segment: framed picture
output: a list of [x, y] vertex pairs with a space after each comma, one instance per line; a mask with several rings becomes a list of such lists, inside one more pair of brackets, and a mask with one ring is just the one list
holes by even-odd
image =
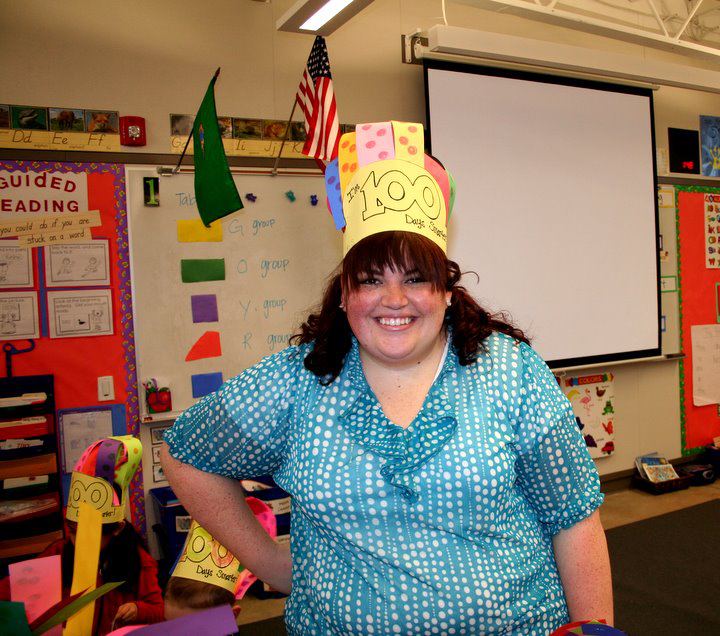
[[110, 286], [109, 245], [107, 239], [97, 239], [86, 243], [50, 245], [45, 248], [45, 278], [47, 287], [69, 287]]
[[5, 128], [9, 129], [11, 127], [10, 122], [10, 109], [9, 105], [0, 105], [0, 128]]
[[221, 137], [224, 138], [232, 138], [233, 134], [233, 126], [232, 117], [218, 117], [217, 119]]
[[85, 131], [90, 132], [106, 133], [119, 134], [119, 115], [117, 111], [85, 110]]
[[33, 287], [33, 269], [30, 249], [8, 245], [8, 246], [3, 245], [4, 242], [0, 242], [0, 288], [8, 288], [29, 287]]
[[171, 114], [170, 118], [171, 136], [190, 136], [194, 122], [194, 116], [181, 114]]
[[83, 290], [51, 291], [47, 293], [47, 299], [49, 330], [50, 338], [86, 337], [108, 335], [113, 335], [112, 298], [110, 289], [98, 289], [94, 290]]
[[57, 108], [51, 107], [49, 110], [49, 129], [53, 131], [78, 132], [82, 132], [85, 130], [84, 117], [84, 109], [62, 108]]
[[262, 120], [254, 119], [233, 118], [233, 137], [240, 139], [262, 139], [263, 124]]
[[167, 481], [162, 467], [160, 464], [153, 464], [153, 482], [155, 483]]
[[306, 138], [306, 132], [305, 127], [303, 122], [291, 122], [291, 129], [290, 138], [294, 141], [304, 141]]
[[11, 127], [15, 129], [34, 130], [48, 130], [48, 112], [46, 108], [33, 106], [17, 106], [13, 105], [11, 108]]
[[159, 464], [161, 460], [160, 459], [160, 454], [161, 446], [157, 445], [152, 447], [152, 454], [153, 464]]
[[32, 291], [20, 292], [4, 292], [0, 292], [0, 340], [15, 340], [39, 337], [38, 304], [37, 292]]
[[151, 437], [151, 444], [158, 444], [162, 443], [163, 439], [164, 432], [170, 427], [168, 426], [157, 426], [159, 427], [154, 427], [150, 429]]
[[284, 138], [287, 126], [287, 122], [275, 120], [264, 120], [263, 125], [263, 139], [270, 140], [281, 140]]

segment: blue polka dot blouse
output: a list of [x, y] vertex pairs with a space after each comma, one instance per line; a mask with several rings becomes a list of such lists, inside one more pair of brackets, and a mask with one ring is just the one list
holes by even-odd
[[602, 503], [598, 476], [568, 402], [547, 366], [530, 347], [498, 333], [485, 340], [489, 351], [470, 366], [461, 367], [452, 347], [416, 418], [406, 430], [388, 421], [364, 377], [356, 340], [338, 379], [325, 387], [302, 365], [309, 346], [291, 347], [260, 361], [182, 414], [165, 437], [174, 458], [203, 470], [242, 480], [269, 473], [292, 497], [291, 517], [292, 593], [286, 604], [286, 624], [291, 635], [368, 634], [546, 634], [570, 620], [552, 550], [552, 536], [588, 516]]

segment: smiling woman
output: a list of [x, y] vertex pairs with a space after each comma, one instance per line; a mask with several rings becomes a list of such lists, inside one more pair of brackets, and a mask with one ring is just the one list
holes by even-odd
[[[613, 618], [607, 550], [597, 510], [602, 501], [598, 477], [569, 404], [547, 366], [530, 347], [523, 333], [500, 316], [491, 316], [460, 286], [461, 269], [446, 257], [447, 224], [454, 197], [453, 179], [436, 160], [423, 154], [422, 126], [410, 122], [363, 124], [341, 138], [339, 158], [327, 167], [326, 184], [333, 217], [345, 221], [343, 263], [329, 282], [318, 310], [306, 319], [291, 346], [259, 362], [184, 413], [166, 435], [165, 473], [187, 510], [258, 577], [290, 595], [285, 608], [289, 634], [548, 634], [572, 619]], [[268, 474], [292, 497], [291, 555], [270, 540], [253, 519], [237, 480]]]

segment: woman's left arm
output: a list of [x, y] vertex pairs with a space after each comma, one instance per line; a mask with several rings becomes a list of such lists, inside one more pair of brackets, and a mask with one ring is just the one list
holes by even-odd
[[595, 510], [591, 515], [554, 535], [553, 542], [555, 556], [567, 603], [571, 621], [603, 619], [613, 626], [613, 607], [611, 574], [607, 543], [598, 510]]

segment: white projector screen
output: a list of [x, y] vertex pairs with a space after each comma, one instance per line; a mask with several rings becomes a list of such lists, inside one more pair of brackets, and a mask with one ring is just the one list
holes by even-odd
[[456, 178], [457, 196], [449, 226], [449, 255], [464, 271], [473, 270], [480, 277], [464, 276], [464, 285], [489, 311], [505, 311], [530, 338], [537, 351], [555, 368], [656, 356], [660, 354], [660, 332], [657, 233], [657, 212], [652, 93], [646, 89], [425, 60], [426, 104], [431, 151]]

